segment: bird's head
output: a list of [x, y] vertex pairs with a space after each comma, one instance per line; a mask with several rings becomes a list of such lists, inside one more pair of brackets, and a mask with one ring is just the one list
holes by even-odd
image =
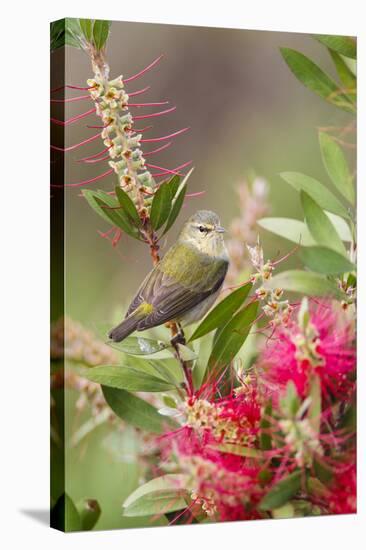
[[220, 220], [217, 214], [211, 211], [205, 210], [200, 210], [190, 217], [184, 225], [179, 237], [179, 241], [187, 242], [195, 247], [200, 251], [209, 255], [217, 257], [226, 256], [226, 249], [223, 237], [225, 230], [220, 224]]

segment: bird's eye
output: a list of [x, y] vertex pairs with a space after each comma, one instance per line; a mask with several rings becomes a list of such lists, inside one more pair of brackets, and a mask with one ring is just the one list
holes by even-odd
[[206, 228], [203, 226], [199, 226], [199, 231], [202, 233], [206, 232]]

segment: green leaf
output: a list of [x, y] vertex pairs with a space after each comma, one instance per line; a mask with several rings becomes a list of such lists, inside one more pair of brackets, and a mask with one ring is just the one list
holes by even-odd
[[138, 428], [155, 433], [164, 433], [164, 425], [168, 421], [162, 417], [154, 407], [142, 399], [132, 394], [125, 390], [102, 386], [104, 396], [108, 404], [115, 414], [130, 424]]
[[123, 516], [138, 516], [155, 515], [180, 510], [186, 508], [187, 504], [184, 498], [189, 496], [185, 488], [188, 482], [188, 476], [181, 474], [168, 474], [151, 480], [139, 487], [127, 498], [123, 504]]
[[334, 282], [330, 281], [320, 274], [301, 270], [289, 270], [278, 274], [271, 278], [267, 285], [273, 288], [283, 288], [284, 290], [302, 293], [306, 295], [334, 297], [333, 298], [343, 299], [344, 295]]
[[271, 488], [269, 492], [263, 497], [259, 504], [259, 509], [265, 511], [272, 510], [281, 507], [289, 501], [301, 488], [301, 471], [296, 471], [281, 480]]
[[79, 19], [79, 24], [84, 36], [88, 42], [90, 42], [92, 38], [93, 32], [93, 20], [89, 19]]
[[310, 232], [316, 243], [332, 249], [345, 256], [346, 252], [344, 245], [332, 223], [320, 206], [305, 192], [301, 190], [300, 196], [306, 222]]
[[169, 187], [171, 195], [171, 199], [173, 200], [178, 190], [181, 179], [181, 177], [175, 174], [175, 175], [170, 178], [171, 179], [167, 181], [167, 183]]
[[110, 26], [110, 21], [100, 20], [95, 20], [93, 30], [93, 37], [95, 46], [99, 51], [104, 47], [106, 42], [108, 38]]
[[78, 511], [81, 521], [81, 529], [84, 531], [93, 529], [97, 522], [101, 514], [101, 509], [97, 500], [91, 499], [82, 499], [77, 503], [76, 507]]
[[355, 269], [354, 264], [348, 260], [345, 256], [331, 249], [320, 246], [303, 248], [300, 253], [300, 257], [306, 266], [317, 273], [321, 273], [329, 275], [337, 275], [352, 271]]
[[235, 312], [239, 309], [247, 297], [252, 287], [252, 283], [248, 283], [235, 290], [224, 299], [207, 315], [194, 332], [189, 341], [192, 341], [203, 336], [220, 326], [224, 326], [232, 317]]
[[81, 531], [82, 527], [81, 519], [76, 507], [74, 503], [70, 497], [64, 492], [59, 498], [54, 506], [51, 511], [51, 527], [58, 529], [65, 532]]
[[281, 52], [284, 59], [292, 72], [304, 85], [327, 101], [348, 112], [355, 112], [355, 107], [349, 99], [339, 88], [337, 84], [312, 61], [307, 57], [301, 53], [295, 50], [287, 48], [281, 48]]
[[89, 204], [104, 220], [113, 225], [118, 227], [131, 237], [141, 240], [138, 229], [131, 223], [130, 219], [122, 208], [116, 198], [100, 190], [96, 191], [92, 190], [83, 190], [83, 195]]
[[324, 165], [330, 178], [337, 189], [353, 206], [355, 202], [355, 193], [346, 158], [341, 148], [327, 133], [319, 132], [319, 141]]
[[352, 242], [352, 236], [350, 228], [344, 219], [332, 213], [325, 211], [325, 213], [335, 228], [341, 240], [345, 242]]
[[[135, 337], [131, 336], [126, 338], [122, 342], [116, 343], [109, 343], [110, 346], [124, 353], [131, 355], [152, 355], [164, 350], [167, 348], [167, 345], [162, 342], [155, 340], [143, 337]], [[108, 331], [110, 327], [108, 323]]]
[[186, 175], [183, 179], [179, 186], [174, 199], [172, 205], [168, 219], [166, 225], [164, 229], [163, 235], [167, 233], [174, 223], [179, 214], [183, 204], [187, 188], [187, 181], [193, 171], [193, 167]]
[[[275, 217], [277, 218], [267, 217], [269, 218], [263, 218], [257, 221], [258, 225], [264, 229], [290, 241], [303, 246], [312, 246], [316, 244], [308, 228], [304, 222], [296, 219]], [[324, 212], [335, 228], [339, 237], [342, 241], [351, 242], [352, 240], [350, 229], [344, 219], [336, 215], [329, 212]]]
[[65, 46], [65, 19], [58, 20], [60, 21], [51, 22], [50, 27], [50, 47], [51, 51], [59, 48]]
[[98, 206], [102, 209], [109, 218], [111, 222], [123, 231], [130, 236], [139, 240], [139, 233], [135, 226], [131, 224], [130, 220], [121, 208], [119, 204], [116, 205], [115, 201], [111, 201], [109, 195], [107, 200], [104, 196], [103, 200], [98, 196], [94, 197]]
[[66, 18], [61, 20], [51, 23], [50, 28], [50, 43], [51, 51], [67, 45], [73, 47], [78, 48], [82, 47], [81, 37], [82, 39], [82, 34], [78, 19]]
[[100, 367], [86, 368], [81, 371], [81, 375], [87, 379], [105, 386], [127, 390], [133, 392], [159, 392], [174, 389], [173, 385], [157, 377], [151, 375], [138, 369], [128, 366], [98, 366]]
[[257, 221], [258, 225], [265, 229], [290, 241], [303, 246], [310, 246], [316, 244], [310, 233], [305, 223], [299, 220], [287, 218], [274, 217], [274, 218], [269, 217], [267, 218], [263, 218]]
[[171, 196], [171, 190], [168, 182], [161, 184], [155, 194], [153, 200], [150, 213], [150, 221], [153, 229], [158, 230], [167, 220], [171, 210], [172, 201]]
[[314, 38], [324, 45], [330, 49], [350, 58], [355, 59], [357, 58], [357, 49], [356, 40], [353, 38], [348, 36], [332, 35], [314, 35]]
[[280, 174], [280, 177], [298, 191], [303, 190], [322, 208], [340, 216], [343, 218], [349, 219], [349, 214], [347, 210], [339, 200], [323, 185], [315, 179], [307, 175], [295, 172], [284, 172]]
[[[97, 203], [96, 198], [99, 196], [97, 191], [86, 189], [85, 189], [81, 191], [83, 195], [93, 210], [99, 214], [103, 219], [109, 223], [111, 223], [111, 220], [106, 213], [104, 208], [101, 208], [99, 204]], [[118, 206], [118, 202], [114, 202], [115, 205]]]
[[141, 220], [138, 213], [134, 203], [128, 195], [119, 185], [115, 187], [116, 196], [118, 200], [120, 205], [125, 213], [130, 219], [133, 224], [137, 227], [141, 226]]
[[343, 91], [347, 94], [351, 101], [356, 102], [357, 79], [344, 60], [341, 55], [336, 52], [330, 49], [329, 52], [335, 65], [339, 78], [346, 88], [347, 89]]
[[208, 367], [205, 376], [206, 378], [214, 373], [217, 377], [225, 366], [229, 364], [234, 358], [244, 343], [250, 331], [251, 327], [257, 316], [258, 302], [256, 301], [251, 303], [245, 308], [237, 313], [225, 326], [220, 333], [215, 342], [208, 361]]
[[262, 456], [262, 454], [260, 450], [254, 448], [248, 447], [238, 444], [231, 444], [227, 443], [225, 444], [210, 445], [209, 447], [220, 452], [233, 454], [239, 456], [250, 458], [258, 458]]
[[65, 45], [71, 46], [77, 48], [81, 48], [82, 46], [81, 37], [82, 39], [82, 34], [79, 23], [79, 20], [74, 18], [65, 18]]

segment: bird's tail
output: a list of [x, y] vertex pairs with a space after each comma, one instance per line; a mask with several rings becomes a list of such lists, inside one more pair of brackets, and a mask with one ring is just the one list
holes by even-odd
[[108, 335], [110, 339], [111, 339], [115, 342], [120, 342], [136, 330], [138, 324], [141, 319], [141, 315], [139, 311], [135, 310], [132, 314], [127, 317], [118, 325], [110, 331]]

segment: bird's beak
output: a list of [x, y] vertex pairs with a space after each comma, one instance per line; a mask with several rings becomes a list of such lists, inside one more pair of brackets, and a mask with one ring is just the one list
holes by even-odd
[[215, 230], [217, 231], [215, 232], [222, 233], [226, 232], [226, 229], [220, 226], [216, 226]]

